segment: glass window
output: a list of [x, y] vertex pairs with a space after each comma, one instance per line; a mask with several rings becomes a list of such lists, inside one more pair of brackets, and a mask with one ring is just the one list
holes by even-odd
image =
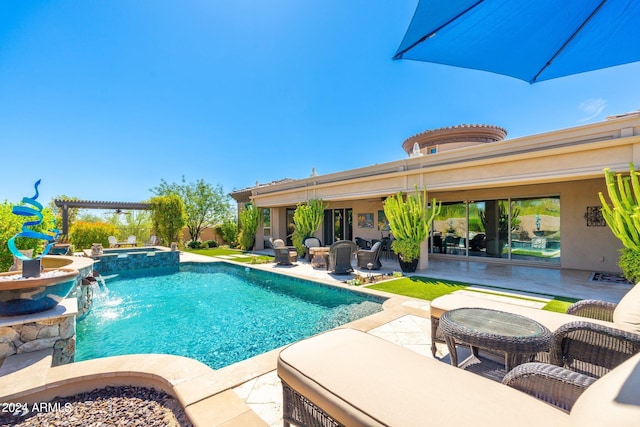
[[271, 237], [271, 229], [270, 212], [271, 212], [270, 208], [263, 208], [262, 212], [263, 216], [263, 232], [265, 237]]
[[434, 218], [434, 222], [432, 228], [432, 234], [431, 248], [432, 252], [449, 254], [454, 255], [466, 255], [467, 251], [467, 218], [466, 203], [462, 202], [455, 202], [451, 203], [443, 203], [439, 215]]
[[511, 242], [510, 246], [512, 259], [559, 264], [560, 260], [560, 197], [545, 197], [543, 198], [513, 199], [511, 203], [511, 211], [513, 227], [511, 234]]

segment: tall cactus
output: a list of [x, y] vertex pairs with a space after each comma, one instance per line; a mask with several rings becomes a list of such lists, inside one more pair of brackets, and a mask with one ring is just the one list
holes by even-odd
[[304, 203], [299, 203], [296, 208], [293, 218], [295, 229], [292, 236], [292, 242], [300, 254], [304, 253], [305, 249], [303, 245], [304, 239], [312, 236], [319, 228], [322, 223], [324, 216], [324, 211], [328, 206], [320, 199], [311, 199]]
[[614, 234], [622, 243], [625, 248], [640, 252], [640, 182], [639, 180], [640, 172], [635, 171], [633, 161], [630, 165], [630, 172], [629, 176], [622, 176], [622, 174], [615, 174], [608, 168], [604, 169], [606, 185], [608, 194], [611, 201], [612, 207], [606, 202], [602, 192], [598, 192], [602, 205], [602, 214], [607, 224]]
[[420, 245], [428, 235], [431, 224], [435, 216], [439, 214], [441, 208], [441, 204], [437, 204], [435, 198], [432, 199], [431, 208], [431, 215], [428, 214], [428, 206], [427, 202], [426, 189], [420, 194], [416, 185], [414, 194], [408, 194], [405, 199], [402, 193], [387, 198], [384, 203], [384, 211], [390, 226], [390, 230], [395, 239], [392, 245], [394, 252], [402, 254], [404, 261], [409, 262], [420, 257]]

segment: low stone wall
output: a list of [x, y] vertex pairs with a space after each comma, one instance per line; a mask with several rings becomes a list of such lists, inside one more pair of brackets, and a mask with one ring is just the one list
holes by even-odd
[[69, 294], [70, 298], [77, 298], [78, 318], [81, 318], [87, 314], [91, 307], [92, 293], [90, 283], [86, 279], [93, 276], [94, 262], [91, 258], [83, 257], [57, 256], [47, 256], [42, 259], [42, 263], [45, 268], [59, 268], [63, 267], [76, 269], [80, 273], [76, 277], [76, 282], [73, 288]]
[[53, 348], [53, 357], [52, 366], [73, 362], [75, 355], [77, 303], [76, 298], [67, 298], [51, 310], [36, 314], [0, 318], [0, 359], [19, 354]]
[[178, 266], [180, 262], [179, 255], [179, 251], [172, 251], [167, 248], [154, 247], [148, 248], [130, 248], [104, 249], [103, 255], [92, 255], [90, 250], [84, 252], [95, 261], [94, 269], [102, 275], [109, 274], [117, 271], [172, 266]]

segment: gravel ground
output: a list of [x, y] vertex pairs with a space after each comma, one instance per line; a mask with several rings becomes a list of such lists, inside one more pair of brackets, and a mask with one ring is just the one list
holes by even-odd
[[50, 402], [31, 404], [0, 404], [0, 426], [25, 427], [74, 427], [141, 426], [182, 427], [193, 427], [177, 400], [164, 392], [149, 388], [126, 386], [119, 387], [108, 387], [64, 398], [56, 398]]

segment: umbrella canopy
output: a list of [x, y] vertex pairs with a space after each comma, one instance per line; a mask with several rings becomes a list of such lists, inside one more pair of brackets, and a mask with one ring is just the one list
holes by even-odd
[[632, 62], [640, 60], [640, 0], [420, 0], [410, 25], [394, 58], [425, 61], [493, 72], [514, 77], [531, 83]]

